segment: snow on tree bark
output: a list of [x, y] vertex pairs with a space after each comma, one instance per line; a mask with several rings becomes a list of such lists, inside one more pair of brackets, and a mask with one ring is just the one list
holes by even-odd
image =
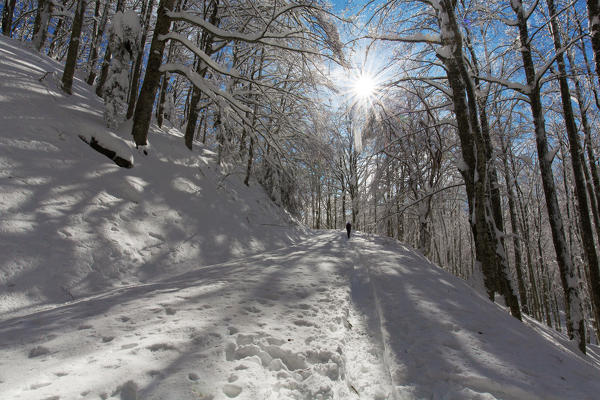
[[147, 137], [151, 119], [154, 102], [159, 84], [161, 75], [160, 68], [165, 45], [165, 41], [158, 39], [163, 35], [167, 34], [170, 28], [171, 22], [166, 13], [173, 9], [176, 0], [161, 0], [158, 7], [156, 23], [152, 40], [144, 79], [137, 104], [134, 112], [132, 133], [136, 146], [147, 146]]
[[[563, 54], [558, 54], [556, 60], [559, 72], [558, 78], [565, 121], [571, 155], [571, 161], [574, 177], [579, 219], [583, 246], [588, 265], [588, 277], [595, 321], [600, 321], [600, 275], [598, 259], [595, 247], [593, 230], [590, 219], [590, 211], [587, 198], [587, 192], [582, 162], [582, 152], [571, 101], [571, 96], [567, 78], [567, 72]], [[550, 16], [554, 45], [557, 52], [562, 48], [558, 23], [556, 16], [557, 12], [553, 0], [546, 0]]]
[[50, 20], [53, 5], [52, 0], [38, 0], [38, 9], [35, 20], [34, 25], [34, 29], [32, 41], [32, 45], [37, 51], [41, 51], [45, 43], [47, 37], [49, 20]]
[[95, 11], [93, 34], [90, 53], [88, 59], [88, 75], [86, 82], [89, 86], [94, 83], [97, 73], [96, 68], [96, 64], [98, 60], [99, 50], [100, 43], [102, 39], [108, 18], [110, 1], [106, 0], [101, 18], [99, 17], [100, 1], [97, 0]]
[[565, 308], [567, 316], [567, 328], [569, 337], [576, 340], [581, 351], [585, 353], [586, 348], [584, 323], [582, 306], [577, 288], [578, 286], [576, 269], [573, 264], [566, 243], [563, 223], [558, 203], [552, 168], [552, 157], [549, 152], [545, 124], [544, 113], [541, 101], [540, 87], [532, 56], [526, 17], [521, 0], [511, 0], [511, 6], [516, 13], [521, 45], [521, 53], [527, 81], [529, 88], [527, 94], [532, 112], [539, 163], [547, 210], [563, 288], [565, 300]]
[[[194, 86], [192, 90], [192, 95], [189, 109], [188, 120], [185, 133], [184, 135], [186, 147], [192, 150], [192, 145], [198, 118], [198, 104], [201, 98], [202, 92], [197, 86]], [[209, 58], [212, 53], [214, 36], [206, 31], [202, 31], [198, 45]], [[212, 0], [209, 4], [205, 13], [209, 15], [208, 19], [211, 24], [217, 26], [219, 22], [218, 14], [219, 8], [219, 0]], [[204, 79], [208, 70], [208, 67], [202, 59], [197, 59], [195, 68], [200, 78]]]
[[127, 96], [129, 88], [131, 64], [135, 59], [140, 51], [140, 41], [141, 29], [137, 12], [130, 10], [123, 12], [117, 12], [113, 17], [112, 23], [109, 29], [110, 45], [112, 56], [108, 74], [109, 78], [106, 82], [103, 95], [105, 106], [104, 118], [108, 127], [114, 129], [118, 127], [125, 119], [127, 107]]
[[[110, 61], [112, 56], [110, 46], [107, 46], [101, 68], [100, 75], [97, 82], [96, 89], [96, 93], [99, 97], [103, 97], [104, 86], [108, 77], [108, 70], [110, 65]], [[116, 12], [124, 12], [124, 0], [118, 0], [116, 7]], [[89, 82], [89, 76], [88, 79]]]
[[522, 255], [520, 244], [515, 202], [515, 197], [513, 189], [514, 183], [514, 179], [510, 172], [508, 162], [508, 144], [504, 143], [504, 139], [500, 137], [503, 154], [503, 162], [507, 196], [508, 197], [509, 213], [512, 230], [513, 246], [514, 251], [515, 267], [517, 278], [519, 297], [523, 313], [530, 314], [530, 313], [523, 276]]
[[462, 37], [454, 12], [455, 3], [447, 0], [431, 2], [437, 14], [438, 25], [440, 29], [441, 50], [436, 53], [446, 67], [447, 76], [452, 92], [452, 97], [458, 132], [461, 143], [461, 152], [464, 164], [460, 171], [464, 179], [469, 202], [470, 220], [475, 241], [476, 257], [483, 270], [484, 282], [489, 297], [492, 301], [496, 291], [503, 295], [514, 317], [521, 319], [519, 304], [508, 276], [508, 266], [502, 242], [502, 234], [495, 222], [493, 210], [489, 194], [491, 189], [488, 157], [478, 118], [477, 103], [472, 77], [468, 71], [462, 49], [463, 45]]

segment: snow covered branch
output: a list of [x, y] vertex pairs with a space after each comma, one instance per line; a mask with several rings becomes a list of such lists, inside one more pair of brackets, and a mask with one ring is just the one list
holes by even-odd
[[478, 78], [487, 82], [494, 83], [498, 84], [502, 86], [519, 92], [526, 95], [530, 92], [529, 86], [508, 80], [496, 77], [479, 75]]
[[568, 50], [571, 46], [577, 42], [586, 35], [580, 35], [576, 37], [569, 42], [556, 52], [553, 57], [548, 60], [536, 73], [536, 82], [540, 82], [545, 74], [550, 68], [554, 63], [558, 57], [562, 56], [564, 52]]
[[436, 34], [416, 34], [412, 35], [368, 35], [363, 38], [376, 40], [409, 43], [424, 43], [441, 45], [441, 40], [440, 35]]
[[181, 74], [187, 78], [195, 86], [215, 102], [219, 103], [220, 98], [225, 99], [233, 108], [243, 112], [252, 113], [251, 109], [237, 100], [232, 94], [217, 88], [189, 67], [173, 63], [162, 64], [160, 68], [160, 72], [168, 72]]
[[234, 78], [239, 78], [240, 74], [234, 69], [227, 70], [222, 66], [216, 62], [203, 51], [199, 48], [191, 41], [185, 37], [175, 32], [170, 32], [166, 35], [162, 35], [158, 38], [161, 40], [174, 40], [179, 42], [185, 46], [197, 56], [207, 65], [212, 69], [220, 74], [230, 76]]

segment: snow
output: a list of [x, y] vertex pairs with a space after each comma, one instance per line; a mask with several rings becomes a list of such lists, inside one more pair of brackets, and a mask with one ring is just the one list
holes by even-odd
[[560, 149], [560, 147], [558, 146], [553, 149], [550, 149], [547, 154], [546, 157], [546, 159], [548, 163], [552, 163], [557, 154]]
[[110, 31], [119, 38], [122, 43], [133, 38], [141, 38], [141, 29], [140, 18], [134, 10], [127, 10], [123, 12], [120, 11], [115, 13], [112, 18], [112, 22], [110, 27]]
[[[585, 357], [563, 335], [527, 318], [522, 324], [460, 280], [427, 261], [421, 254], [393, 240], [356, 233], [349, 241], [343, 232], [311, 232], [297, 225], [284, 211], [273, 205], [259, 185], [243, 186], [243, 172], [220, 173], [214, 153], [198, 145], [194, 153], [184, 147], [181, 133], [171, 126], [151, 132], [152, 149], [147, 157], [131, 150], [127, 127], [112, 133], [102, 126], [102, 104], [82, 81], [75, 79], [73, 96], [64, 97], [51, 81], [38, 81], [45, 70], [57, 75], [61, 66], [3, 37], [0, 41], [0, 114], [3, 119], [0, 129], [0, 388], [3, 399], [353, 399], [593, 399], [600, 390], [600, 350], [591, 344]], [[132, 169], [121, 169], [77, 138], [80, 133], [108, 138], [135, 161]]]
[[165, 14], [174, 21], [185, 21], [193, 25], [197, 26], [223, 40], [237, 40], [250, 43], [256, 42], [269, 43], [271, 39], [284, 39], [292, 37], [295, 31], [281, 30], [276, 33], [268, 33], [269, 29], [277, 19], [296, 8], [303, 8], [307, 6], [293, 3], [278, 8], [274, 8], [267, 19], [265, 19], [266, 25], [263, 29], [253, 33], [245, 33], [234, 31], [229, 31], [218, 27], [207, 21], [202, 17], [194, 15], [188, 12], [174, 12], [170, 11]]
[[436, 48], [436, 53], [441, 57], [445, 59], [449, 59], [452, 55], [452, 51], [450, 47], [451, 46], [446, 45], [438, 48]]
[[[175, 270], [179, 273], [200, 264], [214, 264], [235, 257], [288, 245], [300, 238], [301, 230], [297, 228], [266, 229], [267, 224], [287, 227], [289, 218], [284, 211], [273, 205], [259, 186], [248, 189], [237, 176], [222, 176], [214, 164], [215, 154], [205, 148], [191, 154], [183, 145], [181, 134], [174, 129], [151, 132], [152, 149], [148, 157], [134, 150], [130, 135], [130, 122], [114, 133], [105, 128], [102, 117], [102, 103], [84, 82], [76, 78], [73, 96], [64, 96], [59, 88], [60, 66], [47, 58], [31, 53], [17, 44], [3, 38], [0, 47], [3, 59], [0, 68], [3, 122], [0, 131], [0, 206], [2, 210], [0, 225], [0, 285], [13, 285], [11, 290], [1, 292], [0, 311], [11, 311], [15, 309], [80, 297], [92, 291], [139, 282]], [[79, 135], [96, 140], [135, 165], [130, 171], [120, 168], [79, 139]], [[42, 82], [38, 81], [46, 72], [50, 72]], [[215, 208], [216, 203], [222, 203], [225, 207]], [[204, 236], [197, 238], [200, 227]]]
[[170, 32], [166, 35], [162, 35], [158, 38], [161, 40], [175, 40], [180, 42], [190, 50], [202, 60], [205, 64], [209, 66], [214, 70], [220, 73], [225, 75], [229, 75], [236, 78], [240, 78], [240, 74], [233, 68], [227, 69], [223, 67], [216, 62], [209, 56], [203, 51], [195, 45], [192, 41], [181, 35], [174, 32]]

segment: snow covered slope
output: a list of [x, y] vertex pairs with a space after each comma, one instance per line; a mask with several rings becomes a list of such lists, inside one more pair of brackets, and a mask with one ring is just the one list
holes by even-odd
[[597, 346], [588, 346], [588, 356], [582, 356], [575, 345], [567, 341], [563, 335], [539, 325], [527, 317], [524, 324], [513, 318], [503, 309], [475, 291], [464, 282], [432, 264], [415, 251], [394, 241], [382, 238], [372, 238], [353, 242], [356, 276], [371, 286], [379, 313], [386, 360], [394, 386], [396, 398], [403, 399], [596, 399], [600, 398], [600, 353]]
[[[39, 82], [45, 71], [59, 71], [59, 65], [0, 37], [0, 364], [0, 399], [34, 400], [109, 399], [133, 400], [318, 399], [457, 399], [600, 399], [600, 352], [594, 345], [585, 358], [561, 335], [530, 320], [520, 323], [457, 278], [434, 266], [417, 253], [392, 240], [358, 234], [347, 240], [344, 232], [305, 232], [289, 224], [289, 216], [271, 204], [257, 184], [247, 189], [235, 174], [226, 175], [216, 170], [211, 152], [187, 152], [175, 130], [151, 133], [152, 154], [143, 157], [103, 128], [100, 102], [77, 80], [73, 97], [65, 97], [58, 91], [52, 74]], [[134, 160], [134, 169], [121, 169], [77, 139], [79, 134], [119, 143], [119, 153]]]
[[[256, 252], [288, 245], [296, 240], [300, 232], [283, 210], [273, 205], [257, 183], [247, 189], [235, 173], [228, 175], [216, 170], [213, 153], [207, 150], [187, 151], [177, 130], [153, 131], [150, 136], [152, 147], [149, 156], [138, 155], [126, 133], [121, 139], [103, 126], [101, 101], [81, 79], [75, 79], [73, 96], [65, 96], [58, 88], [62, 67], [53, 60], [24, 48], [20, 43], [0, 37], [0, 311], [14, 311], [31, 305], [73, 300], [108, 287], [127, 285], [180, 273], [199, 265], [213, 264]], [[79, 135], [110, 143], [123, 158], [134, 160], [135, 167], [131, 169], [120, 168], [79, 139]]]

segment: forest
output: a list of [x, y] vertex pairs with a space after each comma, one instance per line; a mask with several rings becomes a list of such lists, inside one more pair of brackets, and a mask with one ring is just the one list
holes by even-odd
[[150, 123], [177, 127], [183, 134], [181, 144], [193, 152], [199, 144], [216, 151], [221, 168], [243, 170], [246, 186], [258, 181], [273, 200], [314, 229], [341, 229], [350, 221], [355, 230], [394, 238], [419, 250], [425, 257], [457, 276], [480, 285], [490, 299], [502, 302], [517, 320], [525, 313], [555, 329], [565, 329], [582, 352], [600, 337], [600, 274], [598, 258], [600, 235], [600, 166], [598, 162], [600, 110], [600, 3], [593, 1], [376, 0], [359, 2], [294, 0], [2, 0], [2, 34], [66, 64], [59, 84], [65, 93], [73, 96], [73, 79], [85, 80], [104, 101], [104, 123], [135, 143], [141, 157], [151, 151]]

